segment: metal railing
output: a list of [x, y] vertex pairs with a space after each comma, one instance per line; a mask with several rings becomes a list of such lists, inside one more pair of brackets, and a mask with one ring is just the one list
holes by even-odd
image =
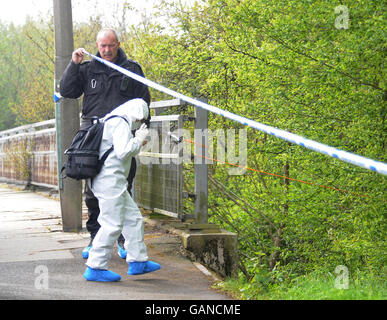
[[57, 172], [55, 125], [55, 120], [49, 120], [33, 124], [23, 126], [0, 132], [0, 180], [6, 182], [30, 184], [56, 189], [58, 181]]

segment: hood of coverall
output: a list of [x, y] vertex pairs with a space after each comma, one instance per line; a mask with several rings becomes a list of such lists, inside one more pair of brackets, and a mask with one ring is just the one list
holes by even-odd
[[147, 119], [149, 114], [149, 109], [147, 103], [143, 99], [137, 98], [128, 101], [115, 109], [106, 116], [114, 115], [118, 115], [126, 118], [131, 124], [131, 130], [136, 130], [141, 126], [141, 122], [136, 120]]

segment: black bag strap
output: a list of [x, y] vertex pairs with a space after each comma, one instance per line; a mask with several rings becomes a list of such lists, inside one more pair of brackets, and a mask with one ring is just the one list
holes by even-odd
[[[111, 146], [111, 148], [107, 150], [101, 158], [100, 160], [101, 164], [101, 167], [102, 165], [112, 150], [113, 150], [113, 146]], [[104, 122], [105, 122], [113, 118], [117, 118], [117, 117], [122, 119], [129, 125], [130, 125], [127, 119], [119, 115], [113, 115], [104, 120]]]
[[112, 145], [104, 154], [99, 160], [99, 166], [102, 167], [103, 163], [104, 163], [108, 156], [113, 150], [114, 149]]
[[118, 115], [113, 115], [104, 120], [104, 122], [105, 122], [110, 119], [119, 117], [119, 118], [123, 119], [129, 126], [129, 123], [127, 119], [122, 116]]
[[[98, 171], [100, 171], [105, 161], [111, 152], [112, 152], [114, 148], [112, 145], [103, 155], [99, 160], [99, 166]], [[105, 122], [110, 119], [120, 117], [118, 118], [122, 118], [129, 126], [129, 123], [127, 119], [121, 116], [117, 115], [113, 115], [104, 120], [104, 122]], [[90, 185], [92, 186], [93, 180], [92, 178], [90, 181]]]
[[[114, 148], [112, 145], [104, 154], [101, 158], [100, 160], [99, 158], [99, 164], [101, 168], [103, 164], [107, 158]], [[104, 122], [105, 122], [110, 119], [119, 117], [120, 118], [124, 120], [129, 126], [129, 123], [127, 119], [121, 116], [117, 115], [113, 115], [104, 120]]]

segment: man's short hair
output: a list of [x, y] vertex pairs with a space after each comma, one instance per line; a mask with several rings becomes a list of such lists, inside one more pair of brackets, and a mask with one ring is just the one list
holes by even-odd
[[100, 30], [97, 35], [97, 38], [96, 39], [98, 43], [99, 39], [109, 33], [113, 33], [115, 37], [117, 42], [119, 42], [119, 39], [118, 34], [115, 29], [109, 28], [105, 28], [101, 30]]

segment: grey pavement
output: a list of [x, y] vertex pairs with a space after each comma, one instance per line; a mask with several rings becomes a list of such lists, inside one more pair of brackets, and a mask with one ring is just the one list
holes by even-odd
[[80, 251], [89, 243], [89, 236], [85, 229], [79, 233], [62, 232], [60, 208], [59, 201], [42, 194], [20, 190], [0, 183], [0, 300], [73, 300], [77, 299], [110, 300], [228, 300], [228, 297], [211, 289], [213, 279], [199, 270], [197, 266], [184, 256], [180, 248], [180, 239], [175, 235], [161, 231], [156, 225], [145, 224], [145, 239], [150, 259], [161, 264], [162, 270], [139, 276], [127, 276], [127, 263], [117, 255], [115, 247], [108, 267], [121, 275], [122, 280], [114, 283], [87, 282], [82, 275], [86, 267]]

